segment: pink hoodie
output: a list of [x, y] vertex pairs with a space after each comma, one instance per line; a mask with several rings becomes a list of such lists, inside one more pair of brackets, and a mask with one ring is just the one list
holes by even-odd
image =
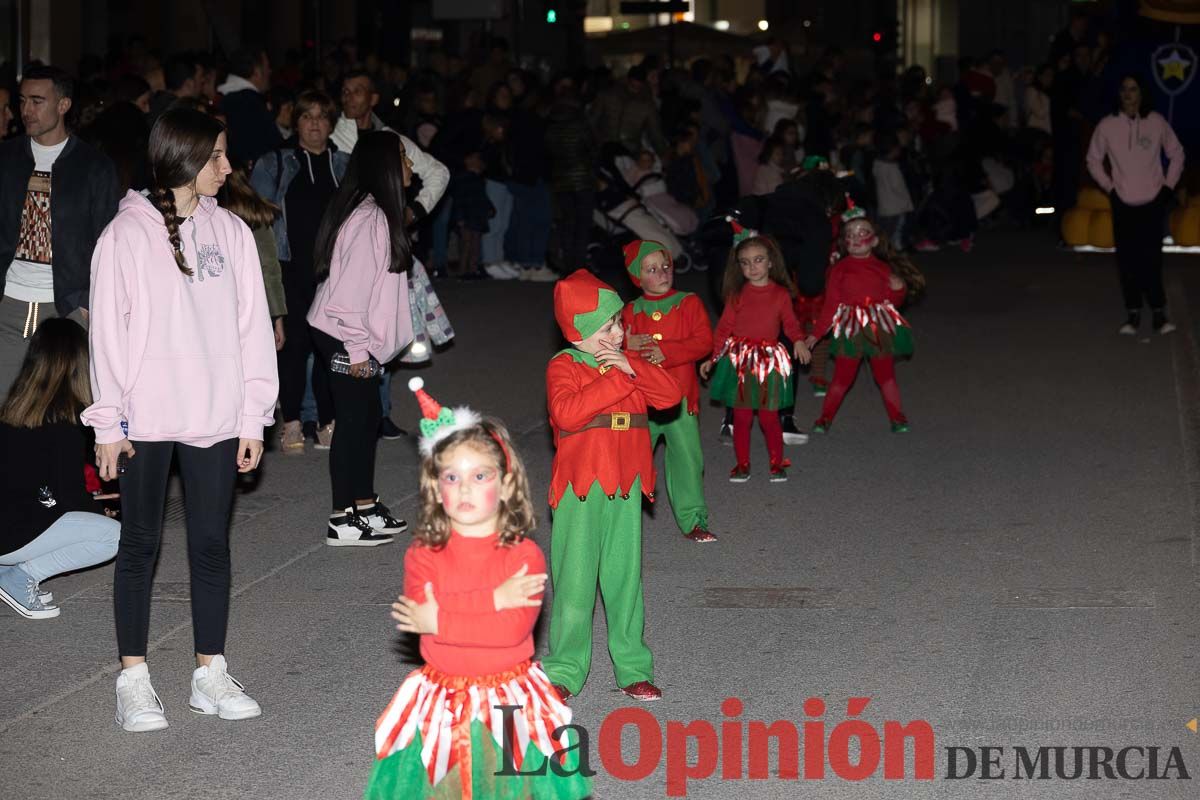
[[391, 247], [388, 223], [383, 212], [368, 195], [351, 213], [337, 233], [328, 277], [318, 288], [307, 318], [309, 324], [344, 344], [352, 364], [366, 361], [369, 353], [381, 363], [387, 363], [412, 341], [413, 335], [406, 274], [389, 272]]
[[206, 448], [229, 438], [262, 440], [265, 426], [272, 424], [278, 384], [274, 339], [256, 246], [246, 223], [204, 196], [191, 217], [180, 224], [184, 255], [195, 276], [188, 277], [177, 268], [161, 213], [149, 200], [132, 190], [121, 200], [117, 215], [101, 234], [92, 257], [90, 325], [92, 404], [82, 413], [82, 421], [95, 429], [97, 443], [115, 443], [125, 438], [120, 422], [127, 420], [129, 440], [170, 441]]
[[[1164, 186], [1174, 188], [1181, 176], [1184, 164], [1184, 150], [1168, 122], [1158, 112], [1150, 112], [1145, 118], [1133, 117], [1120, 113], [1104, 117], [1096, 127], [1089, 146], [1086, 159], [1089, 172], [1105, 194], [1114, 188], [1119, 198], [1128, 205], [1143, 205], [1153, 200]], [[1164, 178], [1161, 161], [1163, 151], [1169, 162], [1167, 172]], [[1107, 154], [1112, 177], [1103, 169], [1103, 161]]]

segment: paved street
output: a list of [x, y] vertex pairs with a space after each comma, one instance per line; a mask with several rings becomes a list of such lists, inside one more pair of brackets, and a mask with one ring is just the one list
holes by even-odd
[[[1122, 315], [1112, 256], [1063, 254], [1045, 232], [984, 234], [971, 256], [948, 252], [924, 256], [930, 296], [908, 314], [917, 337], [917, 355], [896, 370], [913, 433], [893, 436], [869, 373], [864, 369], [829, 435], [788, 450], [795, 466], [787, 484], [768, 484], [762, 435], [752, 435], [755, 474], [747, 485], [726, 482], [733, 451], [717, 442], [719, 409], [705, 409], [702, 424], [715, 545], [696, 545], [680, 537], [665, 506], [644, 521], [647, 631], [665, 700], [647, 708], [662, 722], [708, 720], [721, 732], [721, 700], [740, 697], [745, 712], [733, 721], [806, 721], [804, 699], [823, 698], [826, 738], [845, 717], [847, 697], [871, 697], [861, 717], [882, 733], [885, 721], [928, 720], [936, 735], [935, 780], [915, 781], [910, 754], [904, 780], [845, 781], [827, 766], [824, 780], [720, 780], [721, 771], [687, 785], [694, 798], [1192, 798], [1200, 793], [1200, 736], [1184, 728], [1200, 711], [1196, 536], [1200, 494], [1200, 356], [1186, 298], [1200, 295], [1200, 258], [1169, 256], [1167, 275], [1179, 333], [1145, 342], [1115, 336]], [[157, 575], [149, 661], [171, 728], [156, 734], [124, 734], [113, 721], [116, 650], [111, 601], [112, 564], [48, 582], [64, 611], [58, 619], [30, 623], [1, 608], [0, 797], [24, 800], [71, 798], [358, 798], [371, 766], [373, 721], [409, 669], [410, 644], [398, 640], [386, 610], [401, 585], [404, 542], [379, 549], [327, 548], [323, 541], [328, 502], [327, 456], [312, 450], [300, 459], [269, 452], [258, 484], [238, 496], [233, 533], [234, 594], [227, 651], [231, 669], [265, 709], [262, 718], [237, 724], [188, 713], [192, 643], [182, 519], [173, 500]], [[550, 526], [544, 502], [552, 454], [544, 406], [543, 365], [561, 345], [552, 317], [550, 285], [487, 283], [438, 286], [459, 337], [423, 375], [432, 394], [446, 404], [466, 403], [503, 419], [515, 434], [542, 509], [536, 539], [547, 552]], [[1016, 746], [1160, 746], [1158, 773], [1177, 745], [1191, 780], [1011, 780]], [[594, 670], [573, 709], [589, 732], [597, 798], [665, 798], [666, 757], [644, 781], [619, 781], [601, 766], [598, 738], [605, 715], [632, 704], [615, 689], [598, 613]], [[394, 510], [413, 520], [417, 453], [410, 441], [380, 445], [378, 488]], [[1005, 780], [946, 780], [947, 747], [1004, 746]], [[416, 407], [401, 371], [394, 384], [397, 423], [415, 428]], [[817, 415], [819, 401], [804, 393], [797, 410], [806, 427]], [[700, 288], [704, 276], [686, 275], [682, 288]], [[625, 758], [637, 759], [629, 728]]]

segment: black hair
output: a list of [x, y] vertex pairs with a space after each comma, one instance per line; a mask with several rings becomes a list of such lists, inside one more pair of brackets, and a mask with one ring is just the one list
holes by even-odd
[[637, 81], [642, 82], [646, 82], [646, 71], [644, 67], [640, 66], [633, 66], [628, 71], [626, 75], [627, 80]]
[[296, 97], [295, 93], [289, 88], [282, 86], [272, 86], [268, 93], [268, 98], [271, 109], [277, 113], [282, 106], [288, 103], [295, 103]]
[[66, 71], [58, 67], [38, 64], [27, 68], [22, 76], [22, 81], [33, 80], [47, 80], [51, 81], [57, 94], [62, 98], [73, 99], [75, 91], [75, 81]]
[[176, 91], [182, 88], [187, 81], [195, 77], [197, 64], [190, 56], [177, 55], [168, 59], [163, 67], [165, 89], [172, 91]]
[[237, 49], [229, 58], [229, 71], [233, 74], [248, 79], [261, 62], [265, 54], [265, 50], [260, 46], [248, 46]]
[[403, 184], [402, 144], [398, 134], [391, 131], [369, 131], [361, 134], [349, 161], [344, 178], [331, 199], [319, 226], [314, 251], [314, 264], [318, 283], [329, 276], [335, 242], [342, 226], [363, 200], [370, 196], [383, 212], [388, 224], [391, 244], [389, 272], [399, 273], [409, 269], [412, 262], [411, 244], [405, 224], [406, 193]]
[[1147, 89], [1146, 81], [1140, 76], [1134, 73], [1130, 73], [1122, 76], [1117, 83], [1118, 88], [1115, 106], [1113, 113], [1116, 117], [1122, 113], [1122, 106], [1120, 96], [1120, 88], [1126, 80], [1131, 80], [1138, 86], [1140, 98], [1138, 113], [1138, 117], [1145, 118], [1153, 111], [1153, 101]]
[[343, 85], [351, 79], [360, 78], [367, 78], [370, 92], [376, 92], [377, 89], [374, 77], [367, 70], [360, 67], [356, 67], [351, 69], [344, 74], [342, 78]]
[[141, 96], [152, 91], [149, 83], [143, 78], [137, 75], [128, 74], [120, 76], [114, 83], [113, 88], [114, 100], [134, 103]]
[[764, 141], [757, 160], [759, 164], [768, 164], [774, 152], [785, 148], [786, 146], [781, 137], [772, 135]]

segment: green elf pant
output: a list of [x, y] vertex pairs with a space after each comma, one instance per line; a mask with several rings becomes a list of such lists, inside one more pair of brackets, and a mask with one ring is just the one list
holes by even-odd
[[652, 447], [656, 446], [661, 436], [666, 441], [665, 466], [666, 487], [675, 520], [683, 533], [690, 533], [696, 526], [708, 531], [708, 510], [704, 496], [703, 473], [704, 468], [697, 414], [688, 413], [686, 397], [678, 412], [666, 414], [651, 412], [649, 426]]
[[551, 574], [554, 591], [550, 622], [549, 654], [541, 663], [551, 682], [562, 685], [574, 695], [580, 691], [591, 668], [592, 628], [597, 582], [603, 599], [607, 625], [609, 651], [618, 685], [623, 687], [642, 680], [653, 681], [653, 655], [643, 639], [644, 607], [641, 573], [641, 479], [637, 479], [627, 496], [606, 497], [597, 481], [582, 502], [569, 485], [553, 514], [551, 546]]

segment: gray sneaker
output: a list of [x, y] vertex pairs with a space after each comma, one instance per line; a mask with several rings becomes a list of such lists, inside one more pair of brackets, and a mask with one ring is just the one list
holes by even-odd
[[18, 566], [0, 566], [0, 598], [22, 617], [29, 619], [45, 619], [59, 616], [60, 608], [53, 606], [47, 606], [38, 596], [38, 582]]

